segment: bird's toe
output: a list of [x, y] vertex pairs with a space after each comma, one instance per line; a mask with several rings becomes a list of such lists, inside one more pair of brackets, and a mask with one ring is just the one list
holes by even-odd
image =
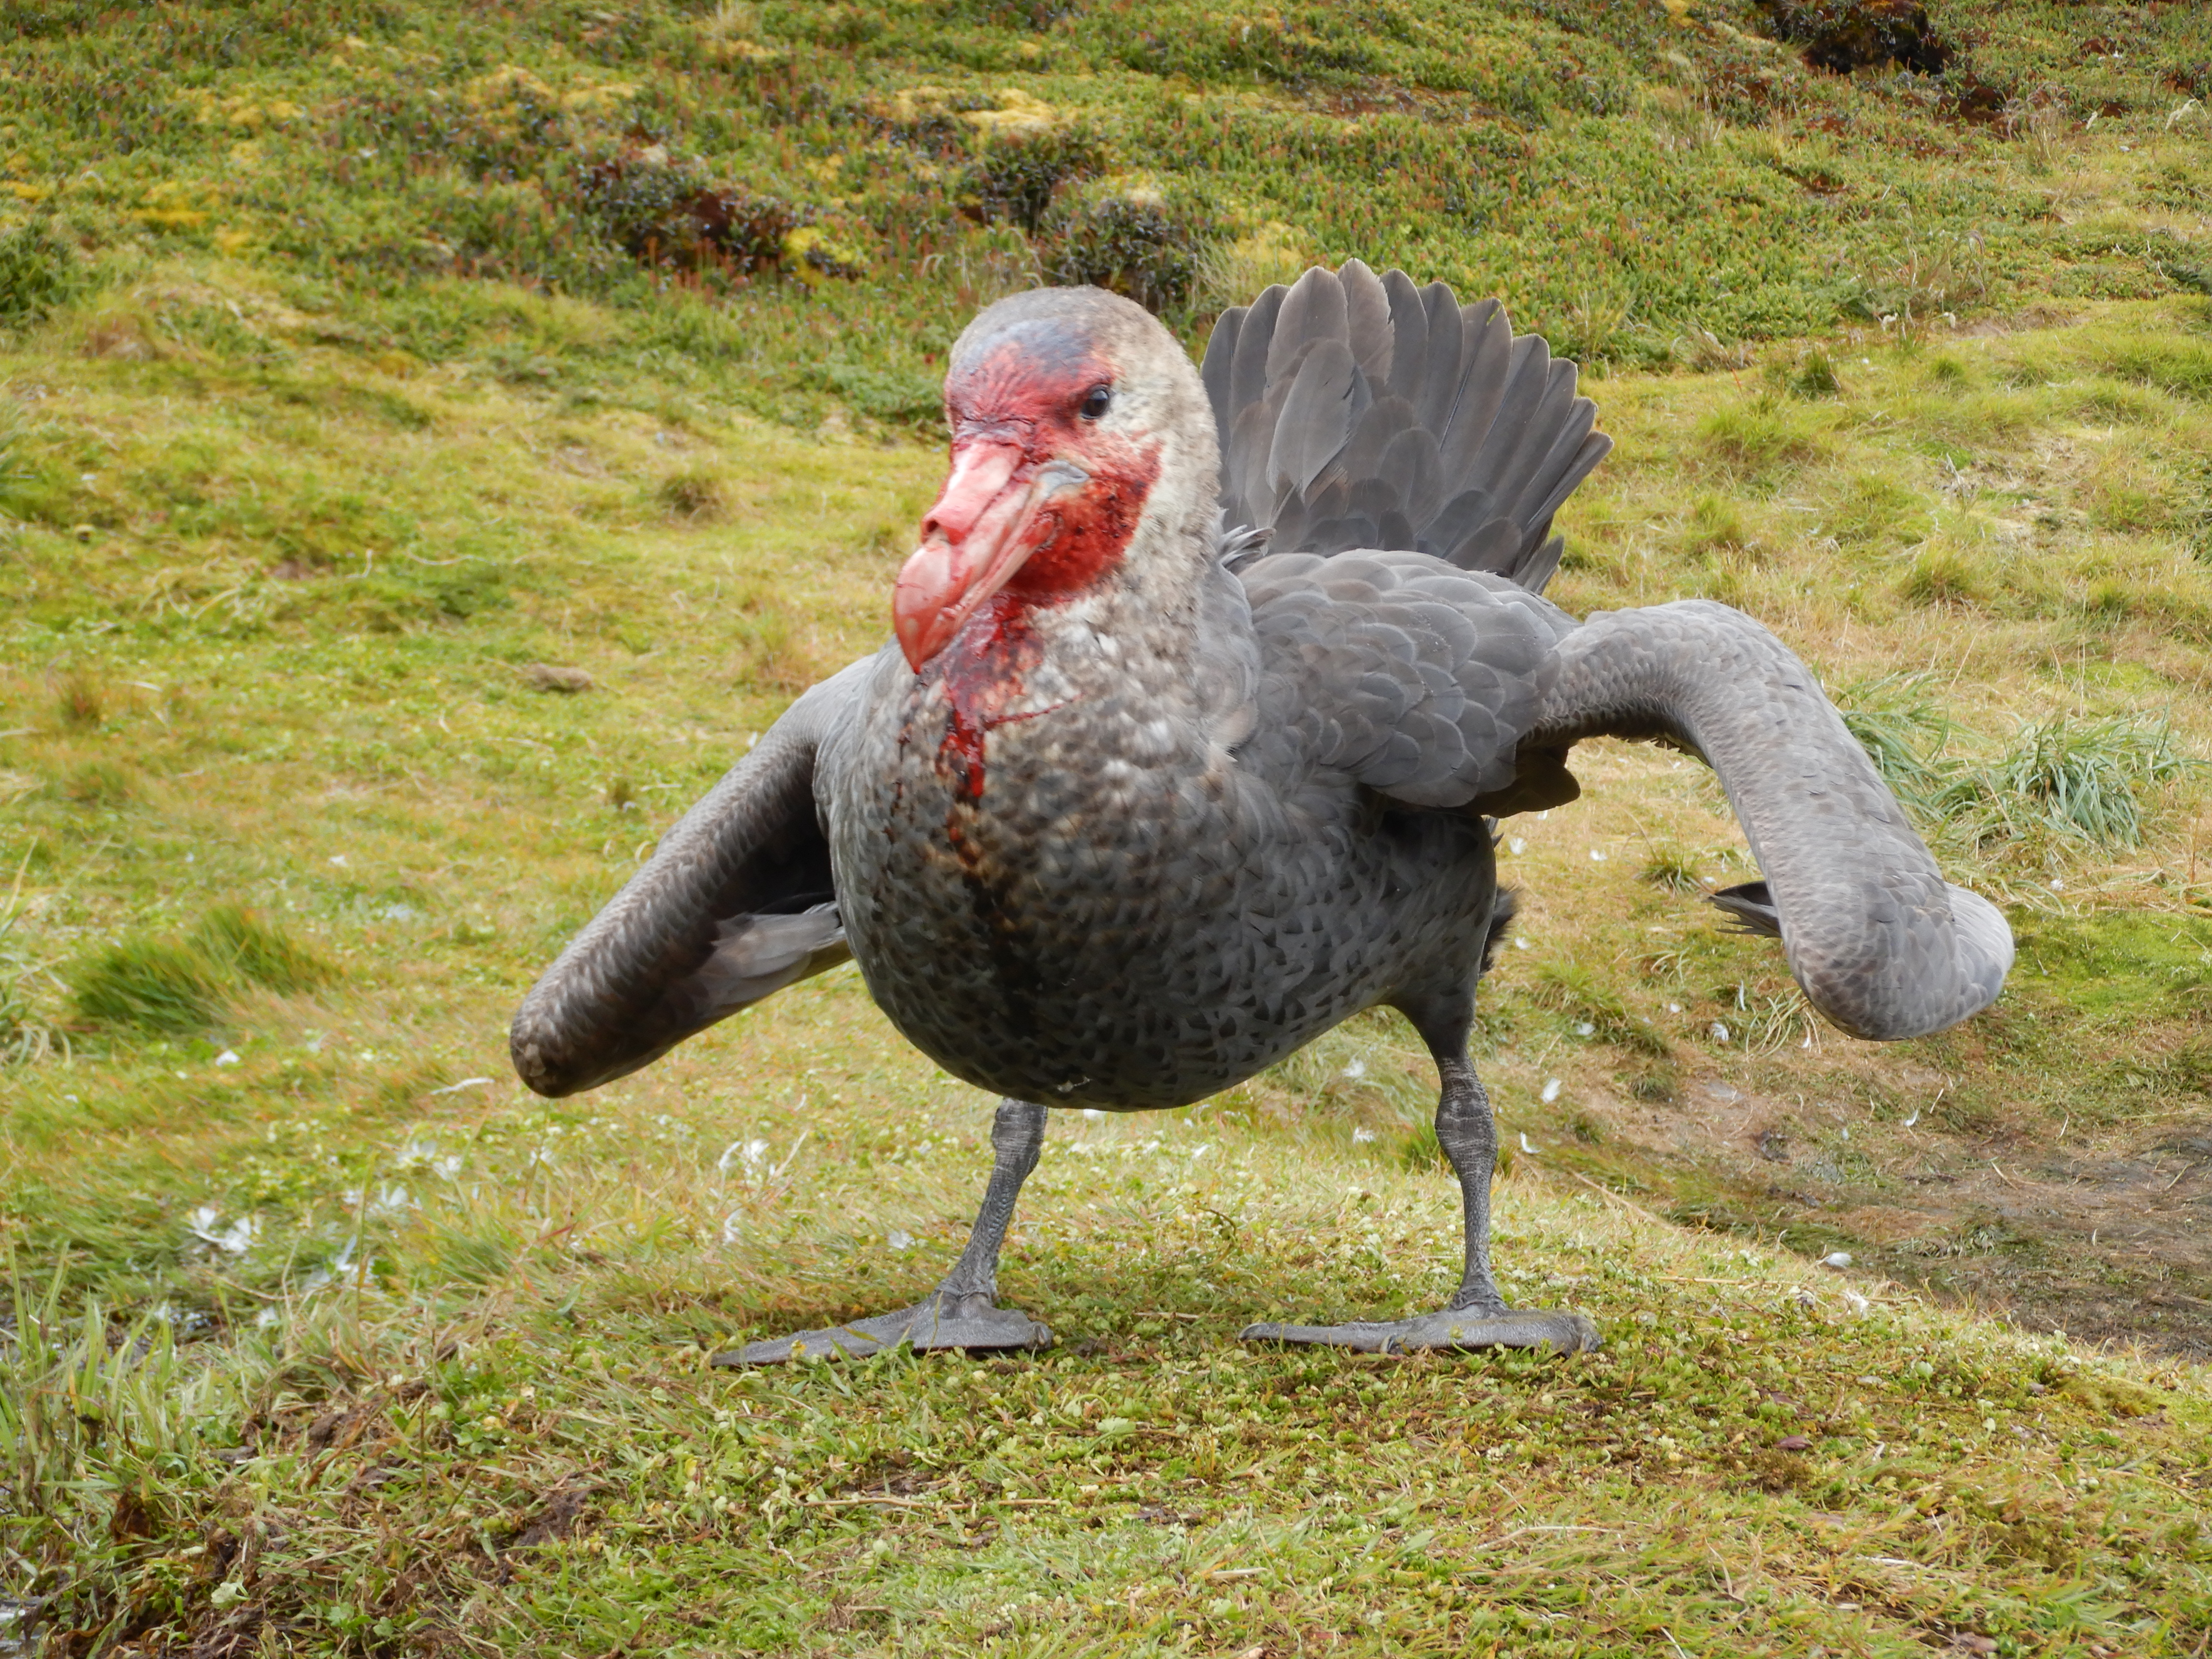
[[733, 1368], [838, 1357], [861, 1358], [905, 1344], [918, 1352], [1040, 1350], [1054, 1346], [1052, 1331], [1018, 1310], [998, 1307], [976, 1296], [947, 1297], [934, 1294], [913, 1307], [846, 1324], [757, 1342], [714, 1356], [711, 1363], [717, 1367]]
[[896, 1344], [896, 1337], [878, 1338], [866, 1328], [878, 1321], [867, 1321], [842, 1327], [809, 1330], [748, 1344], [742, 1348], [714, 1355], [711, 1364], [718, 1368], [727, 1368], [825, 1359], [835, 1357], [863, 1358]]
[[1564, 1310], [1526, 1310], [1491, 1313], [1443, 1311], [1407, 1322], [1412, 1327], [1395, 1341], [1393, 1352], [1494, 1347], [1548, 1348], [1562, 1353], [1595, 1350], [1603, 1340], [1595, 1322], [1581, 1314]]
[[1240, 1335], [1247, 1342], [1335, 1346], [1376, 1352], [1408, 1352], [1435, 1350], [1468, 1350], [1494, 1347], [1548, 1348], [1561, 1353], [1593, 1350], [1602, 1345], [1595, 1323], [1583, 1316], [1568, 1310], [1546, 1310], [1496, 1312], [1445, 1310], [1398, 1321], [1350, 1322], [1330, 1327], [1262, 1322], [1248, 1327]]

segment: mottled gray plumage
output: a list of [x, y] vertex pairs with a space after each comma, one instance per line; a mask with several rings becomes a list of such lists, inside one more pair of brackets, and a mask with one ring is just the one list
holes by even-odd
[[[1948, 886], [1802, 665], [1753, 621], [1716, 605], [1674, 605], [1576, 621], [1536, 594], [1558, 561], [1551, 515], [1607, 447], [1568, 366], [1483, 307], [1356, 265], [1308, 276], [1222, 319], [1200, 378], [1151, 318], [1096, 290], [1042, 291], [1000, 302], [955, 344], [948, 386], [982, 386], [1001, 346], [1113, 379], [1110, 413], [1068, 439], [1157, 467], [1121, 560], [1073, 598], [983, 616], [917, 672], [891, 647], [810, 691], [697, 808], [538, 982], [515, 1018], [514, 1055], [531, 1086], [557, 1095], [619, 1077], [737, 1007], [850, 953], [892, 1023], [949, 1073], [1003, 1096], [991, 1190], [968, 1252], [939, 1293], [914, 1310], [747, 1350], [741, 1360], [881, 1346], [1034, 1346], [1050, 1334], [993, 1300], [998, 1244], [1051, 1104], [1140, 1110], [1191, 1103], [1249, 1076], [1363, 1007], [1403, 1011], [1438, 1058], [1438, 1136], [1463, 1182], [1468, 1258], [1460, 1291], [1443, 1313], [1389, 1325], [1253, 1328], [1254, 1337], [1375, 1347], [1595, 1342], [1579, 1316], [1507, 1310], [1488, 1267], [1486, 1206], [1495, 1131], [1465, 1051], [1475, 987], [1504, 918], [1494, 878], [1492, 817], [1571, 799], [1567, 750], [1597, 732], [1666, 738], [1698, 750], [1719, 772], [1765, 870], [1768, 891], [1731, 907], [1778, 932], [1815, 1006], [1849, 1031], [1908, 1036], [1959, 1020], [1996, 995], [2011, 953], [2002, 920], [1979, 898]], [[963, 391], [992, 433], [1022, 426], [1021, 405]]]

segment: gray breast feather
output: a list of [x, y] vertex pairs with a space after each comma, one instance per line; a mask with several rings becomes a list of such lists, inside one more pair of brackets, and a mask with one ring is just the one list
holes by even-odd
[[1259, 559], [1242, 572], [1261, 652], [1259, 740], [1280, 747], [1283, 763], [1340, 771], [1408, 806], [1456, 808], [1514, 783], [1518, 739], [1534, 723], [1551, 684], [1553, 646], [1576, 625], [1562, 611], [1500, 576], [1461, 571], [1432, 556], [1410, 552], [1351, 552], [1328, 557], [1292, 553]]

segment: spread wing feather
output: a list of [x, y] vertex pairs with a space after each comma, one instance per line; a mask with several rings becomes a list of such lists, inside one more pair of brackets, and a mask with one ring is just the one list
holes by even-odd
[[[1540, 336], [1516, 336], [1497, 300], [1462, 307], [1443, 283], [1419, 289], [1401, 270], [1381, 275], [1352, 260], [1338, 271], [1310, 270], [1292, 287], [1271, 287], [1254, 305], [1225, 312], [1210, 337], [1202, 377], [1213, 407], [1222, 450], [1221, 501], [1224, 529], [1266, 532], [1273, 553], [1414, 550], [1540, 592], [1559, 562], [1550, 523], [1559, 505], [1610, 448], [1589, 400], [1577, 395], [1575, 365], [1553, 358]], [[1247, 561], [1256, 554], [1249, 537], [1223, 556]]]
[[1752, 617], [1711, 601], [1693, 600], [1594, 615], [1559, 642], [1542, 709], [1521, 739], [1523, 770], [1590, 735], [1664, 738], [1701, 755], [1722, 781], [1765, 878], [1713, 895], [1713, 902], [1753, 929], [1780, 937], [1794, 975], [1815, 1008], [1842, 1029], [1870, 1040], [1899, 1040], [1941, 1030], [1984, 1008], [1997, 996], [2015, 956], [2004, 915], [1980, 896], [1949, 883], [1806, 664]]
[[515, 1015], [509, 1043], [519, 1073], [538, 1092], [557, 1097], [598, 1086], [641, 1067], [696, 1031], [802, 978], [848, 959], [826, 842], [813, 795], [817, 757], [857, 697], [866, 659], [804, 695], [733, 769], [662, 839], [653, 857], [540, 978]]

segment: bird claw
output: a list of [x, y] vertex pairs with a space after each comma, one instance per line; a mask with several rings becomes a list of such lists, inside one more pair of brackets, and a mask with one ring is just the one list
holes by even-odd
[[1494, 1347], [1550, 1348], [1560, 1353], [1594, 1350], [1602, 1345], [1595, 1323], [1582, 1315], [1564, 1310], [1545, 1310], [1487, 1313], [1471, 1310], [1461, 1311], [1443, 1310], [1404, 1320], [1324, 1326], [1259, 1323], [1246, 1328], [1239, 1336], [1245, 1342], [1332, 1346], [1372, 1352], [1402, 1353], [1433, 1350], [1467, 1350]]
[[948, 1297], [939, 1291], [913, 1307], [842, 1325], [751, 1343], [741, 1349], [714, 1355], [712, 1364], [729, 1368], [838, 1357], [862, 1358], [906, 1344], [916, 1352], [1040, 1350], [1054, 1345], [1051, 1330], [1018, 1310], [1000, 1308], [978, 1295]]

